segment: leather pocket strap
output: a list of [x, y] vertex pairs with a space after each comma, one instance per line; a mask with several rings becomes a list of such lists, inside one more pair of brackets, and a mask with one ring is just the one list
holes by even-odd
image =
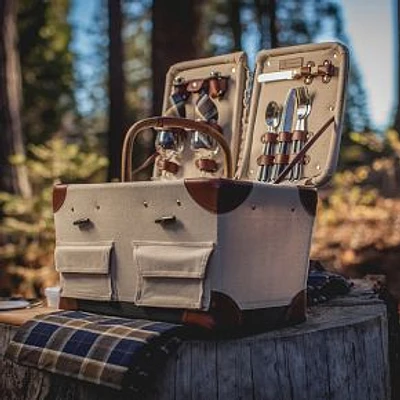
[[292, 134], [291, 132], [281, 131], [278, 135], [278, 141], [281, 142], [291, 142], [292, 140]]
[[278, 135], [275, 133], [271, 132], [267, 132], [261, 136], [261, 141], [263, 144], [270, 143], [276, 143]]
[[163, 170], [168, 172], [174, 174], [174, 175], [178, 173], [180, 167], [177, 163], [164, 159], [159, 158], [157, 162], [157, 167], [159, 170]]
[[274, 163], [275, 156], [274, 155], [270, 155], [262, 154], [257, 159], [257, 164], [258, 166], [273, 165]]
[[204, 121], [196, 121], [184, 118], [168, 117], [153, 117], [138, 121], [129, 128], [125, 136], [122, 152], [121, 173], [121, 181], [126, 182], [132, 180], [132, 152], [135, 140], [140, 132], [152, 128], [163, 129], [167, 130], [173, 128], [178, 128], [185, 129], [188, 134], [192, 134], [196, 131], [199, 131], [212, 137], [218, 144], [222, 150], [223, 154], [223, 168], [225, 178], [231, 178], [233, 173], [233, 166], [230, 148], [225, 139], [213, 126]]
[[211, 159], [203, 158], [199, 158], [201, 159], [197, 159], [195, 162], [196, 167], [201, 171], [203, 171], [213, 173], [217, 171], [218, 169], [218, 164], [215, 160]]
[[289, 160], [289, 155], [287, 154], [276, 154], [275, 159], [275, 164], [288, 164]]
[[295, 130], [293, 131], [292, 140], [294, 141], [298, 140], [304, 142], [307, 140], [307, 131], [301, 130]]

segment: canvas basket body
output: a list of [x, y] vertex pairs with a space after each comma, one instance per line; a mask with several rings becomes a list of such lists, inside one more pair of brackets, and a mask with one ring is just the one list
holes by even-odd
[[[54, 190], [54, 211], [56, 235], [55, 263], [61, 277], [63, 297], [79, 308], [212, 326], [253, 325], [273, 326], [301, 321], [305, 316], [305, 294], [312, 232], [317, 203], [317, 188], [328, 181], [336, 167], [341, 131], [348, 65], [347, 50], [336, 42], [263, 51], [258, 54], [251, 92], [245, 53], [240, 53], [180, 63], [171, 67], [166, 77], [163, 116], [135, 124], [128, 133], [124, 143], [122, 183], [57, 185]], [[138, 133], [151, 126], [156, 129], [156, 152], [152, 181], [133, 182], [131, 151]]]

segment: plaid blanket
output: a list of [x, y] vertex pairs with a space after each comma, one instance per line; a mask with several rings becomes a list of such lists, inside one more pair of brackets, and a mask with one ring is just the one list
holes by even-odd
[[126, 388], [138, 392], [142, 391], [160, 369], [170, 353], [178, 347], [180, 340], [178, 333], [180, 326], [175, 324], [136, 319], [130, 319], [98, 315], [79, 311], [60, 311], [55, 313], [38, 316], [21, 326], [7, 348], [6, 356], [17, 363], [95, 383], [118, 389]]

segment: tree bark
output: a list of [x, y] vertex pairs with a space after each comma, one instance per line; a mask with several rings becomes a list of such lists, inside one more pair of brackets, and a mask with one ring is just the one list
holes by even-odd
[[278, 32], [278, 26], [276, 12], [276, 0], [269, 0], [269, 28], [270, 40], [271, 48], [275, 48], [279, 47]]
[[177, 62], [196, 58], [201, 54], [200, 37], [199, 39], [201, 8], [201, 0], [171, 0], [167, 1], [163, 0], [154, 0], [152, 10], [152, 20], [153, 24], [152, 37], [152, 61], [153, 111], [153, 115], [160, 115], [162, 107], [164, 83], [166, 72], [171, 65]]
[[108, 145], [109, 165], [108, 176], [109, 180], [117, 179], [120, 177], [122, 145], [124, 136], [125, 122], [125, 81], [123, 69], [124, 58], [123, 43], [121, 34], [123, 21], [121, 5], [121, 0], [108, 0], [109, 36], [109, 60], [108, 64], [109, 72], [109, 114]]
[[260, 49], [265, 49], [278, 47], [278, 34], [276, 12], [276, 0], [254, 0], [255, 12], [255, 17], [258, 27], [260, 35], [259, 41], [259, 45]]
[[22, 100], [20, 63], [17, 48], [17, 31], [16, 27], [17, 5], [17, 0], [1, 0], [0, 3], [0, 190], [20, 195], [27, 197], [31, 197], [31, 189], [26, 168], [23, 164], [13, 165], [10, 161], [10, 157], [14, 156], [23, 160], [25, 157], [25, 150], [23, 140], [21, 124], [21, 106]]
[[397, 88], [398, 102], [394, 121], [393, 126], [397, 132], [400, 132], [400, 60], [400, 7], [400, 0], [397, 0], [396, 5], [397, 3], [397, 12], [396, 14], [397, 18], [396, 23], [397, 21], [397, 33], [398, 37], [397, 46], [397, 58], [398, 62], [397, 73]]
[[[337, 304], [311, 308], [308, 321], [300, 325], [245, 337], [225, 340], [209, 338], [201, 340], [186, 339], [175, 354], [171, 354], [164, 368], [158, 370], [158, 374], [142, 398], [149, 400], [175, 399], [222, 400], [260, 399], [267, 400], [283, 399], [288, 400], [311, 399], [338, 400], [390, 400], [390, 394], [387, 314], [384, 304], [363, 294], [359, 298], [350, 296], [336, 300]], [[84, 382], [71, 378], [17, 365], [4, 358], [4, 352], [17, 328], [0, 321], [0, 391], [3, 399], [14, 400], [24, 399], [41, 400], [49, 399], [60, 400], [124, 400], [138, 397], [109, 388]]]
[[241, 50], [242, 46], [242, 27], [240, 17], [242, 5], [242, 0], [233, 0], [228, 3], [229, 11], [229, 15], [231, 30], [232, 28], [233, 42], [234, 43], [233, 50], [236, 51]]

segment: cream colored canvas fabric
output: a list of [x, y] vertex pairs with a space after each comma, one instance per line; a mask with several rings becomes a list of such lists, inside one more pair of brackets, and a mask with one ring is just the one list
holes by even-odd
[[[291, 88], [305, 86], [311, 97], [311, 111], [307, 119], [308, 129], [312, 136], [330, 117], [334, 116], [335, 122], [323, 134], [307, 154], [308, 161], [304, 166], [304, 177], [299, 181], [294, 182], [294, 184], [304, 184], [316, 187], [323, 185], [330, 179], [336, 168], [341, 138], [348, 69], [348, 51], [343, 45], [336, 43], [321, 43], [268, 50], [264, 50], [258, 53], [252, 93], [249, 120], [245, 137], [245, 146], [243, 162], [239, 167], [239, 179], [256, 180], [258, 166], [256, 158], [262, 154], [261, 136], [267, 129], [265, 115], [267, 104], [271, 101], [275, 101], [280, 105], [284, 104], [286, 95]], [[328, 83], [324, 83], [321, 76], [313, 77], [311, 83], [305, 83], [305, 78], [289, 80], [281, 80], [264, 83], [259, 83], [257, 79], [261, 74], [288, 71], [301, 68], [311, 62], [316, 66], [322, 65], [328, 60], [333, 64], [334, 72]], [[287, 179], [283, 184], [292, 184]]]
[[93, 242], [89, 241], [83, 242], [62, 242], [57, 242], [55, 253], [55, 262], [56, 270], [61, 273], [62, 281], [62, 295], [66, 297], [99, 300], [111, 300], [112, 291], [111, 286], [111, 254], [113, 246], [113, 242]]
[[[247, 58], [244, 52], [237, 53], [178, 63], [172, 66], [167, 73], [166, 79], [162, 115], [168, 115], [167, 111], [171, 106], [171, 94], [174, 88], [174, 80], [178, 78], [186, 82], [207, 79], [214, 73], [218, 73], [223, 77], [227, 78], [227, 89], [223, 97], [211, 100], [218, 112], [217, 124], [222, 128], [222, 134], [230, 146], [232, 153], [234, 166], [237, 164], [238, 154], [241, 140], [244, 106], [244, 95], [247, 83], [248, 73]], [[192, 135], [187, 135], [182, 145], [183, 151], [173, 155], [169, 152], [169, 159], [177, 163], [180, 167], [176, 174], [162, 173], [155, 165], [153, 178], [163, 180], [196, 177], [222, 177], [222, 157], [221, 150], [216, 151], [204, 149], [193, 151], [190, 147]], [[195, 166], [198, 158], [214, 159], [218, 164], [218, 169], [215, 173], [201, 171]], [[199, 93], [192, 93], [185, 104], [186, 118], [193, 119], [199, 118], [195, 112], [195, 104], [199, 97]]]
[[203, 297], [203, 282], [205, 277], [208, 260], [213, 248], [213, 242], [133, 242], [133, 266], [138, 270], [138, 288], [136, 300], [136, 304], [147, 306], [170, 307], [183, 307], [191, 309], [198, 309], [203, 308], [203, 300], [207, 304], [209, 300], [207, 296]]
[[[258, 55], [248, 122], [243, 118], [249, 110], [244, 110], [247, 69], [243, 52], [173, 65], [167, 76], [164, 105], [166, 113], [174, 79], [179, 76], [187, 80], [206, 79], [214, 69], [229, 77], [228, 90], [218, 106], [220, 122], [226, 139], [230, 145], [236, 169], [235, 180], [203, 179], [220, 177], [223, 172], [199, 173], [188, 141], [178, 161], [181, 166], [177, 174], [161, 177], [155, 168], [153, 181], [76, 185], [68, 185], [63, 200], [56, 206], [55, 223], [57, 241], [56, 256], [57, 267], [61, 274], [64, 297], [130, 302], [140, 306], [209, 310], [212, 292], [218, 292], [230, 297], [241, 310], [286, 306], [306, 288], [311, 239], [316, 207], [316, 187], [326, 183], [336, 167], [340, 138], [348, 68], [347, 50], [338, 43], [325, 43], [262, 51]], [[330, 125], [307, 152], [308, 163], [304, 165], [304, 176], [298, 181], [292, 182], [287, 179], [280, 185], [256, 181], [257, 159], [262, 151], [261, 135], [266, 131], [265, 110], [271, 100], [283, 105], [289, 89], [305, 85], [312, 97], [311, 111], [308, 116], [309, 139], [328, 120], [334, 117], [335, 125]], [[301, 69], [313, 62], [316, 75], [308, 82], [305, 75], [298, 79], [281, 79], [262, 83], [257, 81], [260, 75]], [[324, 82], [317, 69], [328, 60], [332, 65], [332, 75]], [[193, 117], [193, 103], [185, 104], [187, 118]], [[80, 227], [78, 220], [87, 220], [91, 223]], [[221, 153], [212, 156], [220, 162]]]
[[[67, 194], [64, 204], [55, 214], [55, 224], [57, 235], [57, 265], [63, 276], [63, 296], [70, 297], [126, 301], [147, 306], [208, 309], [211, 291], [218, 291], [229, 296], [243, 309], [287, 305], [305, 285], [311, 236], [314, 217], [304, 206], [299, 189], [295, 187], [255, 183], [247, 199], [232, 211], [220, 214], [213, 213], [199, 205], [187, 191], [183, 180], [163, 183], [155, 182], [112, 183], [88, 185], [68, 185]], [[102, 275], [106, 270], [108, 249], [95, 244], [113, 241], [111, 273]], [[90, 218], [91, 229], [81, 229], [73, 222], [81, 218]], [[175, 223], [163, 226], [154, 221], [163, 216], [175, 216]], [[91, 261], [98, 260], [88, 267], [85, 263], [90, 259], [85, 254], [94, 254]], [[72, 268], [62, 260], [74, 260], [76, 267]]]

